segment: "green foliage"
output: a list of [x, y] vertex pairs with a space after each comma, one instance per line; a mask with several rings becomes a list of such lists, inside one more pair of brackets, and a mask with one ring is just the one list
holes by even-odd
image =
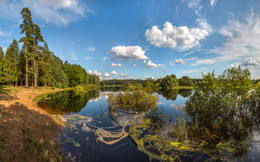
[[165, 89], [170, 89], [174, 87], [178, 87], [179, 85], [179, 83], [175, 75], [174, 74], [170, 76], [168, 75], [162, 79], [160, 83], [160, 87], [163, 87]]
[[184, 76], [180, 78], [179, 81], [179, 86], [186, 86], [190, 87], [194, 86], [193, 83], [192, 79], [191, 78], [187, 76]]
[[0, 45], [0, 84], [4, 83], [5, 79], [4, 77], [4, 73], [3, 68], [4, 70], [4, 53], [2, 48]]
[[128, 90], [127, 90], [123, 93], [121, 92], [116, 95], [110, 94], [108, 100], [108, 102], [111, 107], [115, 107], [130, 108], [136, 111], [140, 112], [147, 111], [147, 109], [156, 108], [158, 99], [158, 97], [152, 94], [140, 89], [136, 90], [134, 90], [131, 92]]
[[16, 56], [18, 52], [15, 47], [14, 45], [15, 43], [14, 41], [8, 48], [6, 52], [6, 54], [4, 58], [4, 66], [3, 70], [4, 72], [5, 80], [9, 85], [14, 82], [17, 81], [17, 75], [16, 60]]
[[260, 87], [260, 81], [258, 81], [256, 85], [258, 87]]

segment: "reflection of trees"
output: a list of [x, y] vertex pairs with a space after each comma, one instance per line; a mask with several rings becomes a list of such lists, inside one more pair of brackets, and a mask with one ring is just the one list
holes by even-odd
[[169, 99], [175, 101], [176, 100], [179, 93], [179, 90], [177, 89], [167, 89], [169, 90], [165, 89], [161, 89], [160, 91], [159, 89], [159, 94], [162, 94], [168, 101]]
[[182, 97], [187, 98], [187, 97], [191, 96], [193, 90], [189, 89], [179, 89], [179, 93]]
[[[137, 144], [139, 149], [147, 154], [151, 157], [163, 161], [181, 160], [187, 156], [196, 157], [193, 159], [202, 158], [206, 158], [210, 160], [224, 160], [224, 161], [241, 159], [251, 148], [254, 143], [254, 132], [259, 130], [260, 114], [260, 88], [250, 91], [250, 79], [247, 70], [243, 71], [240, 69], [233, 69], [221, 75], [219, 79], [214, 78], [214, 73], [203, 76], [203, 80], [195, 89], [193, 94], [186, 103], [185, 112], [191, 119], [186, 121], [180, 116], [176, 122], [171, 125], [172, 130], [170, 134], [171, 138], [167, 138], [158, 135], [161, 130], [153, 131], [154, 123], [152, 117], [135, 119], [130, 129], [130, 134]], [[162, 124], [161, 128], [166, 130], [166, 126]], [[170, 97], [164, 96], [168, 99]]]
[[39, 107], [43, 108], [47, 111], [51, 113], [58, 114], [68, 113], [73, 112], [75, 113], [80, 111], [83, 107], [85, 107], [89, 99], [97, 98], [99, 95], [98, 91], [89, 91], [85, 93], [79, 93], [75, 91], [62, 91], [60, 92], [59, 92], [47, 95], [47, 96], [42, 98], [37, 104]]

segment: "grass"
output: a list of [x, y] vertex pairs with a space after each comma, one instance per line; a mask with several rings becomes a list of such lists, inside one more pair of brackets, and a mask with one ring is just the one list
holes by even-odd
[[179, 86], [177, 87], [173, 87], [170, 89], [194, 89], [194, 87], [183, 86]]

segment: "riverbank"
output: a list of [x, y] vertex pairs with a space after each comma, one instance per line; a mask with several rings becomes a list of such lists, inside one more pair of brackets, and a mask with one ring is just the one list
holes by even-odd
[[0, 161], [62, 161], [62, 157], [59, 152], [57, 143], [57, 139], [60, 131], [63, 125], [62, 121], [55, 117], [50, 115], [43, 110], [35, 107], [33, 101], [35, 97], [42, 94], [55, 92], [60, 91], [65, 89], [53, 89], [49, 87], [39, 87], [38, 89], [21, 87], [13, 87], [1, 86], [0, 89], [0, 157]]

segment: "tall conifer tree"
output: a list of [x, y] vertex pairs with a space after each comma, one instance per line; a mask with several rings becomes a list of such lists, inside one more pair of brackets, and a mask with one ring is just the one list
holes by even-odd
[[2, 48], [0, 45], [0, 84], [3, 84], [5, 79], [4, 78], [4, 73], [3, 69], [4, 65], [4, 53]]
[[32, 31], [33, 23], [31, 16], [31, 12], [27, 7], [22, 9], [21, 14], [23, 18], [23, 22], [20, 26], [21, 30], [21, 34], [25, 33], [25, 37], [21, 38], [19, 42], [23, 42], [25, 44], [26, 48], [26, 52], [25, 56], [26, 60], [26, 77], [25, 75], [26, 80], [25, 85], [26, 83], [26, 87], [28, 87], [28, 60], [31, 55], [32, 55], [31, 52], [33, 48], [32, 46], [33, 40], [34, 42], [32, 35], [31, 36]]

